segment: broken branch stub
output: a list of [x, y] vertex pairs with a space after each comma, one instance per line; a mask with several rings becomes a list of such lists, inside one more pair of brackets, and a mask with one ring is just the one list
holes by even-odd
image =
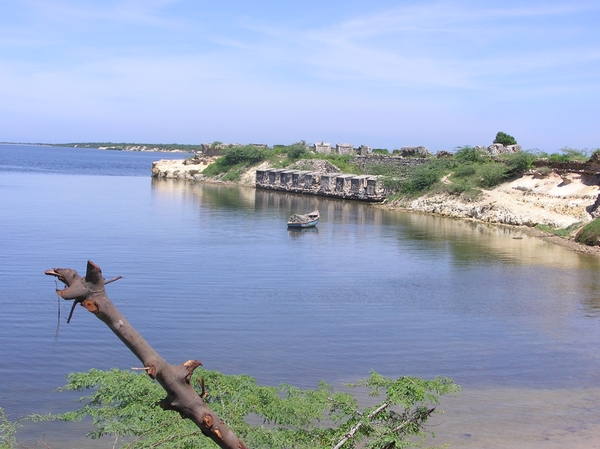
[[246, 445], [220, 420], [189, 383], [192, 373], [201, 363], [195, 360], [190, 360], [177, 366], [171, 365], [164, 360], [127, 321], [107, 296], [104, 288], [106, 283], [98, 266], [88, 260], [86, 276], [81, 278], [75, 270], [64, 268], [55, 268], [45, 271], [46, 275], [55, 276], [65, 284], [65, 288], [56, 290], [57, 294], [66, 300], [73, 300], [75, 305], [80, 304], [106, 324], [143, 364], [149, 376], [157, 380], [168, 395], [160, 402], [161, 408], [177, 411], [182, 417], [192, 420], [200, 429], [204, 435], [212, 439], [222, 449], [248, 449]]

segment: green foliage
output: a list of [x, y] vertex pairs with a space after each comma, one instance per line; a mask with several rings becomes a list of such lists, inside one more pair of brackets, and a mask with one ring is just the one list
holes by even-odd
[[568, 147], [565, 147], [560, 150], [562, 154], [554, 153], [548, 156], [548, 160], [552, 162], [563, 162], [578, 161], [582, 162], [587, 160], [589, 158], [588, 149], [579, 150]]
[[556, 235], [560, 237], [567, 238], [571, 237], [574, 232], [581, 226], [581, 222], [577, 222], [565, 228], [554, 228], [550, 226], [543, 224], [539, 224], [534, 227], [539, 230], [551, 234]]
[[488, 161], [489, 157], [481, 151], [473, 147], [469, 146], [464, 146], [462, 147], [458, 147], [454, 155], [454, 160], [460, 163], [482, 163]]
[[[205, 400], [213, 409], [251, 448], [328, 449], [337, 445], [352, 428], [356, 435], [340, 447], [347, 448], [363, 447], [380, 448], [420, 447], [422, 439], [431, 434], [425, 427], [433, 405], [438, 404], [440, 396], [459, 393], [460, 388], [451, 379], [441, 378], [426, 380], [404, 376], [395, 381], [373, 372], [369, 378], [348, 387], [367, 389], [371, 396], [383, 396], [383, 401], [373, 406], [361, 406], [350, 393], [334, 392], [332, 387], [322, 382], [315, 390], [304, 390], [288, 385], [277, 387], [259, 386], [253, 378], [246, 375], [229, 376], [199, 368], [191, 381], [196, 386], [202, 377], [207, 387]], [[216, 448], [190, 421], [182, 419], [177, 413], [162, 410], [157, 403], [166, 393], [145, 374], [116, 370], [106, 371], [92, 370], [87, 373], [70, 373], [65, 390], [92, 390], [91, 394], [82, 398], [82, 407], [72, 412], [55, 415], [34, 416], [38, 420], [78, 421], [91, 416], [95, 429], [90, 435], [93, 439], [107, 434], [126, 440], [121, 447], [125, 449], [159, 448]]]
[[441, 179], [442, 175], [440, 171], [433, 169], [429, 167], [420, 167], [414, 171], [411, 183], [412, 190], [416, 192], [422, 192], [427, 190]]
[[328, 161], [339, 168], [342, 173], [362, 174], [362, 169], [354, 164], [350, 163], [350, 160], [354, 157], [351, 155], [327, 154], [329, 155], [315, 155], [310, 157], [315, 158], [323, 159]]
[[553, 171], [550, 167], [546, 166], [542, 166], [535, 169], [534, 174], [535, 176], [543, 178], [549, 176]]
[[388, 155], [390, 154], [388, 150], [386, 149], [382, 149], [376, 148], [378, 149], [372, 149], [372, 154]]
[[287, 152], [288, 146], [286, 145], [280, 144], [276, 144], [274, 145], [273, 145], [272, 149], [275, 154], [286, 154]]
[[537, 159], [535, 155], [527, 152], [518, 152], [504, 155], [502, 159], [506, 166], [507, 171], [506, 172], [507, 176], [514, 176], [522, 174], [531, 168], [533, 162]]
[[460, 196], [466, 200], [473, 200], [479, 196], [482, 192], [471, 183], [463, 179], [459, 179], [451, 181], [451, 183], [444, 186], [445, 191], [452, 195]]
[[247, 164], [249, 165], [261, 162], [267, 158], [267, 150], [261, 147], [257, 147], [253, 145], [246, 145], [244, 146], [231, 146], [225, 150], [223, 157], [225, 164], [230, 167], [239, 164]]
[[600, 219], [596, 219], [585, 225], [576, 235], [575, 240], [576, 242], [589, 246], [600, 246]]
[[503, 132], [498, 132], [495, 138], [493, 143], [498, 143], [503, 145], [506, 146], [512, 145], [516, 145], [517, 143], [516, 139], [514, 137]]
[[295, 143], [294, 143], [288, 147], [287, 152], [288, 159], [295, 160], [299, 159], [307, 153], [307, 145], [305, 141], [300, 141]]
[[422, 194], [429, 190], [440, 181], [440, 179], [448, 172], [447, 165], [441, 160], [437, 160], [429, 163], [408, 168], [407, 175], [400, 186], [399, 192], [410, 195]]
[[453, 173], [453, 176], [459, 178], [465, 178], [470, 177], [476, 174], [476, 166], [471, 163], [465, 163], [467, 164], [460, 165], [456, 167]]
[[231, 171], [235, 172], [228, 176], [229, 180], [238, 180], [243, 168], [256, 164], [268, 158], [270, 150], [252, 145], [240, 146], [236, 145], [227, 147], [224, 151], [223, 156], [218, 159], [203, 170], [203, 174], [210, 176], [216, 176]]
[[19, 425], [18, 423], [9, 421], [3, 409], [0, 406], [0, 449], [7, 449], [16, 448], [17, 446], [16, 432], [17, 432]]
[[494, 187], [502, 183], [507, 180], [508, 176], [506, 168], [503, 164], [495, 163], [490, 163], [481, 165], [478, 171], [479, 178], [478, 183], [480, 187], [489, 189]]

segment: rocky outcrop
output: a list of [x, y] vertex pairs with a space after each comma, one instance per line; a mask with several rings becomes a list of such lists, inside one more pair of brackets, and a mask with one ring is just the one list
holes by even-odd
[[206, 156], [201, 154], [197, 154], [191, 158], [180, 160], [161, 160], [153, 162], [151, 169], [151, 176], [155, 178], [185, 179], [186, 180], [200, 180], [204, 179], [202, 173], [205, 168], [217, 159], [217, 157]]
[[498, 156], [504, 154], [510, 154], [520, 152], [522, 151], [522, 147], [519, 145], [510, 145], [505, 147], [503, 144], [495, 143], [487, 147], [487, 152], [492, 156]]

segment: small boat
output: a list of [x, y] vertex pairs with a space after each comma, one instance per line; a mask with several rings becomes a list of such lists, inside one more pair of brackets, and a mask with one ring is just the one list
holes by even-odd
[[319, 220], [320, 216], [318, 210], [316, 210], [307, 214], [294, 214], [289, 217], [287, 224], [288, 228], [307, 228], [316, 226]]

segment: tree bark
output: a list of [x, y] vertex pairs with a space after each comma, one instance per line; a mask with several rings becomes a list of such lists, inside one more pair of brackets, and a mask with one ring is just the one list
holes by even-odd
[[190, 383], [191, 374], [201, 363], [195, 360], [190, 360], [177, 366], [171, 365], [164, 360], [127, 321], [105, 293], [105, 282], [100, 267], [88, 260], [86, 276], [82, 278], [74, 269], [56, 268], [45, 271], [46, 275], [56, 276], [67, 287], [55, 290], [64, 300], [75, 300], [107, 325], [117, 336], [138, 358], [143, 364], [148, 375], [159, 382], [168, 395], [159, 404], [163, 409], [177, 411], [182, 417], [192, 420], [200, 429], [204, 435], [212, 439], [222, 449], [249, 449], [246, 445], [223, 423], [198, 394]]

